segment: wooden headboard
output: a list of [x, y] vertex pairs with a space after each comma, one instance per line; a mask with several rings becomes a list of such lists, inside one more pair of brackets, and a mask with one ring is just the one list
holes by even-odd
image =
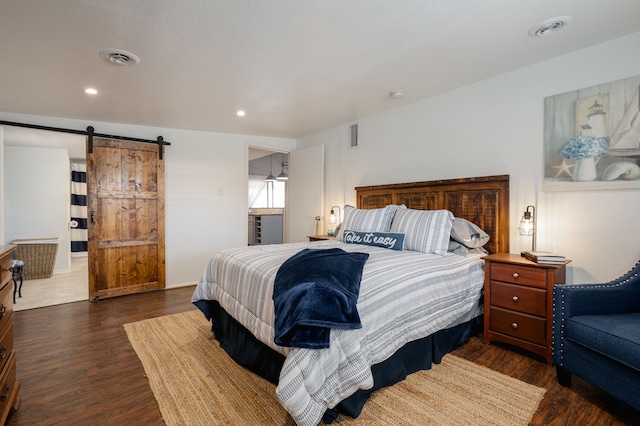
[[452, 212], [454, 216], [464, 218], [478, 225], [491, 237], [489, 242], [483, 247], [491, 253], [509, 253], [509, 175], [488, 176], [453, 179], [383, 185], [356, 187], [357, 201], [357, 207], [363, 209], [381, 208], [389, 204], [403, 204], [412, 209], [429, 210], [446, 209]]

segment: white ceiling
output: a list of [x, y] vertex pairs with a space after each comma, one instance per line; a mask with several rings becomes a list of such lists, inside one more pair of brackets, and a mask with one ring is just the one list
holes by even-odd
[[[25, 114], [186, 129], [295, 138], [393, 108], [581, 48], [640, 31], [640, 1], [632, 0], [179, 0], [3, 0], [0, 9], [0, 111]], [[561, 15], [572, 16], [573, 22], [557, 32], [538, 38], [529, 37], [527, 31], [541, 21]], [[142, 58], [138, 65], [123, 67], [104, 61], [97, 52], [105, 48], [124, 49]], [[87, 96], [82, 90], [90, 86], [99, 90], [98, 96]], [[389, 92], [403, 90], [407, 96], [394, 100]], [[244, 119], [235, 116], [238, 109], [247, 110]]]

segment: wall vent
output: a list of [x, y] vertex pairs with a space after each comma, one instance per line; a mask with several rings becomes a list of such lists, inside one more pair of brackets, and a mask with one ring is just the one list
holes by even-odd
[[350, 125], [350, 143], [349, 147], [354, 148], [358, 146], [358, 124], [354, 124]]

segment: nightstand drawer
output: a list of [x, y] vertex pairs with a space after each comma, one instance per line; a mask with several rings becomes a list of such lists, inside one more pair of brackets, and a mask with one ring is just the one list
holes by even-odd
[[539, 316], [546, 317], [546, 290], [491, 281], [490, 305]]
[[516, 312], [500, 308], [492, 308], [490, 310], [491, 319], [490, 320], [490, 327], [492, 331], [510, 336], [545, 346], [545, 333], [546, 319]]
[[509, 264], [504, 263], [492, 262], [490, 272], [492, 280], [515, 284], [541, 288], [546, 288], [546, 273], [545, 269], [532, 267]]

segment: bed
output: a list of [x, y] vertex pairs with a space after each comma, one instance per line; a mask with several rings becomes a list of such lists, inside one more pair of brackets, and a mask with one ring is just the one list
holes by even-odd
[[[482, 310], [483, 267], [482, 250], [471, 249], [464, 256], [442, 248], [441, 241], [423, 248], [424, 235], [413, 232], [412, 218], [442, 218], [446, 211], [454, 221], [430, 219], [430, 223], [460, 223], [465, 220], [480, 227], [490, 239], [482, 247], [491, 253], [509, 251], [509, 175], [479, 177], [359, 187], [355, 188], [357, 204], [345, 218], [343, 225], [370, 226], [355, 222], [355, 217], [376, 218], [376, 226], [388, 219], [386, 233], [373, 234], [377, 236], [395, 235], [404, 241], [404, 250], [394, 250], [377, 246], [348, 243], [350, 235], [364, 235], [342, 227], [335, 240], [317, 242], [243, 247], [225, 250], [215, 255], [206, 267], [191, 300], [212, 323], [212, 331], [222, 347], [240, 364], [276, 384], [277, 397], [298, 425], [314, 425], [323, 420], [329, 424], [341, 413], [357, 418], [370, 394], [378, 389], [402, 381], [409, 373], [429, 368], [479, 329]], [[283, 303], [273, 292], [282, 283], [284, 264], [302, 253], [322, 253], [342, 254], [348, 257], [364, 256], [357, 297], [358, 326], [333, 328], [325, 334], [326, 346], [280, 346], [274, 342]], [[442, 232], [444, 228], [437, 227], [428, 232], [429, 237]]]

